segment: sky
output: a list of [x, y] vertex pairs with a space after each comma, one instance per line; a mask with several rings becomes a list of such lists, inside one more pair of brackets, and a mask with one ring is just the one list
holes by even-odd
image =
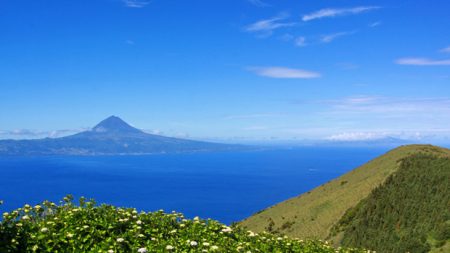
[[26, 138], [57, 137], [88, 129], [110, 115], [116, 115], [138, 128], [157, 134], [207, 140], [229, 140], [238, 142], [248, 140], [365, 140], [391, 136], [399, 138], [427, 141], [450, 139], [450, 0], [375, 1], [329, 0], [212, 0], [181, 1], [169, 0], [1, 0], [0, 10], [0, 138]]

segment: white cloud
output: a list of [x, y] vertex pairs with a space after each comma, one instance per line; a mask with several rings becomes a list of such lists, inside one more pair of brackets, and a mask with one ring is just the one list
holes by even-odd
[[388, 137], [389, 136], [385, 133], [371, 132], [343, 132], [345, 133], [341, 133], [329, 136], [330, 137], [325, 138], [326, 140], [335, 141], [361, 141], [376, 140]]
[[141, 131], [145, 131], [143, 132], [155, 135], [164, 135], [164, 132], [162, 130], [158, 129], [144, 129]]
[[126, 7], [135, 8], [142, 8], [149, 4], [151, 2], [147, 0], [123, 0], [124, 3]]
[[258, 75], [266, 77], [275, 78], [298, 79], [305, 79], [318, 78], [321, 76], [320, 73], [301, 69], [297, 69], [282, 67], [251, 67], [247, 69], [253, 72]]
[[442, 49], [439, 51], [445, 53], [450, 53], [450, 46], [447, 47]]
[[373, 10], [378, 9], [381, 7], [373, 6], [358, 6], [360, 7], [346, 8], [328, 8], [317, 11], [303, 16], [302, 20], [304, 21], [308, 21], [329, 17], [333, 17], [351, 15], [357, 14], [370, 11]]
[[129, 45], [133, 45], [136, 43], [132, 40], [126, 40], [125, 43]]
[[295, 24], [296, 23], [288, 22], [283, 22], [281, 21], [286, 20], [290, 16], [288, 14], [281, 14], [277, 16], [272, 18], [258, 21], [245, 27], [245, 31], [250, 32], [263, 32], [271, 34], [273, 31], [280, 28], [294, 26]]
[[303, 47], [307, 45], [306, 40], [306, 38], [302, 36], [300, 36], [296, 38], [294, 44], [295, 42], [295, 45], [299, 47]]
[[383, 23], [381, 21], [377, 21], [377, 22], [370, 23], [368, 26], [371, 28], [373, 28], [381, 25]]
[[450, 59], [442, 60], [438, 60], [423, 58], [402, 58], [395, 61], [397, 64], [404, 65], [426, 66], [439, 66], [450, 65]]
[[271, 6], [265, 2], [261, 0], [246, 0], [250, 3], [256, 6], [260, 7], [264, 7]]
[[338, 38], [343, 36], [350, 35], [355, 33], [355, 31], [350, 31], [352, 32], [341, 32], [325, 35], [321, 37], [321, 42], [325, 43], [329, 43]]

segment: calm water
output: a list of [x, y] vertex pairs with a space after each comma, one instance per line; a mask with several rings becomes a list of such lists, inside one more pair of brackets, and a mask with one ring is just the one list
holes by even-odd
[[228, 223], [240, 220], [266, 207], [309, 190], [342, 174], [384, 153], [388, 149], [312, 148], [297, 148], [299, 149], [232, 153], [218, 153], [130, 156], [80, 157], [0, 157], [0, 198], [6, 202], [0, 208], [0, 212], [9, 211], [26, 203], [35, 204], [44, 200], [58, 201], [67, 194], [71, 193], [77, 197], [82, 196], [95, 198], [99, 203], [106, 203], [149, 211], [161, 209], [168, 211], [176, 210], [190, 217], [196, 216], [213, 218]]

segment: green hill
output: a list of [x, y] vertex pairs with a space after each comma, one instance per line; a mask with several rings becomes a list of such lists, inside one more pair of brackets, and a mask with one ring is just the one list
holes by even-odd
[[400, 167], [393, 175], [389, 176], [383, 184], [372, 191], [370, 195], [359, 203], [356, 207], [349, 209], [332, 230], [332, 235], [339, 237], [342, 245], [375, 249], [381, 252], [427, 252], [434, 248], [443, 246], [450, 237], [450, 159], [422, 154], [417, 154], [402, 159]]
[[[349, 238], [350, 234], [347, 229], [352, 227], [332, 228], [338, 223], [343, 224], [342, 216], [350, 216], [348, 210], [357, 206], [373, 192], [386, 182], [388, 178], [401, 168], [403, 159], [419, 154], [430, 155], [436, 157], [450, 157], [450, 150], [429, 145], [409, 145], [397, 148], [361, 166], [350, 172], [311, 191], [278, 204], [256, 214], [241, 222], [241, 226], [254, 231], [270, 231], [294, 237], [303, 238], [330, 239], [330, 233], [342, 230], [347, 232], [344, 238]], [[342, 240], [342, 232], [331, 238], [336, 242]], [[350, 239], [345, 239], [343, 243], [349, 245], [355, 245]], [[414, 184], [416, 178], [408, 178]], [[363, 209], [357, 214], [362, 216]], [[429, 172], [422, 171], [423, 176]], [[446, 185], [450, 184], [448, 179]], [[422, 183], [417, 181], [418, 185]]]

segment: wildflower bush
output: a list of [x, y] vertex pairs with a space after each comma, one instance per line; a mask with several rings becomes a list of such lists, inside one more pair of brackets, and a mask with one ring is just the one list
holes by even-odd
[[88, 201], [84, 198], [80, 199], [78, 205], [74, 204], [72, 196], [67, 196], [59, 205], [46, 201], [39, 205], [33, 206], [27, 205], [11, 212], [3, 214], [3, 219], [0, 225], [0, 252], [103, 252], [107, 253], [124, 252], [136, 252], [140, 253], [151, 252], [239, 252], [247, 253], [258, 252], [349, 252], [364, 252], [356, 249], [331, 248], [326, 242], [316, 241], [305, 241], [272, 235], [268, 233], [256, 234], [237, 227], [229, 227], [213, 220], [202, 220], [197, 217], [193, 219], [186, 219], [182, 214], [174, 212], [168, 214], [161, 211], [147, 213], [143, 212], [138, 213], [134, 208], [119, 208], [109, 205], [98, 205], [92, 200]]

